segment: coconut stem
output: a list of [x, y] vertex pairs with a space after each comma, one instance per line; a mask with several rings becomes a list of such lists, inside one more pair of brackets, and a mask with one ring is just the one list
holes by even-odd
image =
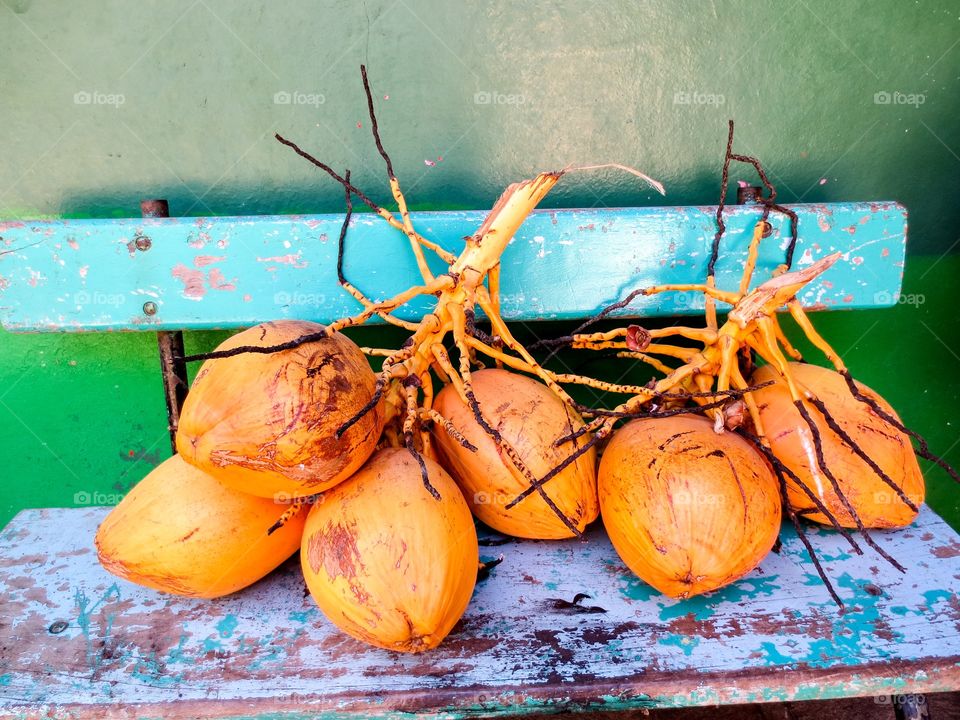
[[[831, 597], [842, 611], [845, 607], [820, 562], [815, 550], [789, 501], [787, 486], [787, 474], [791, 475], [796, 483], [806, 489], [799, 481], [795, 474], [776, 457], [770, 448], [765, 445], [760, 438], [741, 428], [739, 432], [750, 440], [755, 448], [765, 456], [773, 468], [778, 480], [783, 507], [806, 550], [818, 574]], [[851, 543], [858, 553], [862, 553], [850, 533], [839, 525], [835, 517], [813, 496], [815, 503], [821, 507], [822, 511], [831, 521], [836, 529]]]
[[202, 361], [227, 358], [249, 353], [268, 354], [295, 349], [305, 344], [322, 340], [329, 336], [328, 331], [325, 329], [303, 335], [286, 342], [270, 346], [241, 346], [229, 349], [184, 356], [183, 361], [187, 362]]
[[404, 444], [409, 453], [412, 455], [418, 464], [420, 471], [423, 484], [429, 493], [437, 500], [441, 500], [441, 496], [437, 489], [430, 483], [429, 474], [423, 456], [416, 448], [414, 444], [414, 439], [412, 434], [406, 434], [404, 440]]
[[810, 432], [813, 439], [817, 464], [830, 483], [835, 493], [855, 523], [865, 542], [900, 572], [905, 573], [906, 569], [875, 542], [856, 511], [842, 490], [838, 481], [826, 462], [824, 456], [821, 435], [818, 428], [801, 400], [796, 400], [795, 404]]
[[[737, 431], [742, 435], [750, 440], [753, 444], [768, 460], [777, 472], [787, 478], [810, 499], [817, 511], [826, 517], [834, 529], [848, 542], [855, 553], [863, 556], [863, 550], [856, 541], [852, 533], [841, 525], [835, 515], [830, 511], [819, 497], [788, 467], [775, 455], [763, 439], [751, 433], [742, 426]], [[799, 516], [811, 511], [799, 511]]]
[[768, 193], [766, 197], [758, 196], [756, 201], [764, 206], [762, 221], [767, 221], [771, 210], [775, 210], [788, 216], [790, 220], [791, 234], [785, 257], [784, 272], [791, 269], [798, 236], [798, 217], [794, 211], [776, 203], [777, 192], [757, 158], [733, 153], [734, 129], [734, 120], [728, 120], [728, 137], [721, 176], [721, 189], [716, 216], [718, 228], [713, 241], [707, 270], [708, 282], [715, 276], [715, 266], [719, 256], [720, 244], [726, 229], [723, 214], [725, 208], [729, 177], [730, 162], [733, 160], [752, 165]]
[[335, 439], [340, 439], [345, 432], [356, 423], [377, 406], [383, 396], [384, 384], [382, 378], [378, 377], [375, 384], [374, 392], [369, 401], [353, 416], [336, 429], [335, 434]]
[[617, 310], [625, 308], [637, 297], [645, 293], [645, 288], [640, 288], [631, 292], [624, 298], [605, 307], [599, 312], [579, 325], [568, 335], [553, 339], [542, 339], [532, 344], [529, 348], [534, 349], [545, 347], [553, 348], [544, 360], [544, 364], [554, 357], [559, 350], [573, 342], [576, 335], [580, 334], [585, 330], [608, 316]]
[[[542, 485], [525, 465], [516, 450], [503, 438], [501, 433], [488, 422], [484, 416], [478, 400], [473, 390], [469, 372], [463, 372], [464, 393], [476, 421], [506, 455], [508, 459], [530, 484], [524, 492], [523, 498], [536, 491], [548, 506], [574, 535], [578, 538], [582, 537], [582, 533], [577, 526], [556, 504], [546, 492]], [[565, 467], [579, 456], [576, 452], [560, 466]], [[518, 498], [505, 507], [509, 510], [522, 498]]]
[[906, 495], [901, 487], [881, 469], [877, 463], [871, 458], [864, 451], [855, 441], [839, 424], [829, 411], [823, 401], [813, 397], [810, 401], [817, 409], [824, 418], [828, 426], [856, 455], [862, 459], [881, 480], [895, 491], [900, 500], [915, 512], [919, 512], [917, 505]]
[[960, 474], [946, 461], [931, 452], [924, 437], [917, 432], [910, 429], [886, 411], [872, 398], [863, 394], [850, 374], [848, 370], [841, 370], [840, 374], [844, 377], [849, 390], [854, 398], [866, 404], [882, 419], [897, 430], [905, 433], [917, 441], [919, 447], [915, 450], [919, 456], [936, 464], [946, 471], [954, 480], [960, 482]]
[[532, 481], [530, 486], [504, 507], [509, 510], [534, 492], [538, 492], [542, 495], [546, 495], [542, 487], [545, 484], [596, 445], [606, 434], [597, 433], [591, 436], [585, 443], [580, 446], [541, 478]]

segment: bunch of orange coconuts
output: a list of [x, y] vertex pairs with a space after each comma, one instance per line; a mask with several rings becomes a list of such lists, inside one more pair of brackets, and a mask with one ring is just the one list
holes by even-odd
[[[420, 652], [437, 646], [465, 613], [478, 575], [478, 540], [473, 516], [497, 531], [515, 537], [557, 541], [575, 535], [538, 492], [508, 507], [529, 485], [450, 385], [437, 394], [432, 407], [459, 430], [472, 449], [437, 427], [432, 434], [436, 457], [423, 457], [428, 477], [439, 498], [426, 487], [416, 458], [405, 449], [383, 446], [384, 409], [377, 405], [338, 437], [335, 431], [373, 398], [376, 378], [361, 349], [342, 333], [280, 352], [243, 354], [204, 362], [182, 409], [175, 454], [147, 475], [104, 520], [95, 537], [99, 558], [106, 569], [134, 583], [183, 596], [214, 598], [236, 592], [265, 576], [299, 549], [306, 585], [327, 619], [364, 643], [396, 651]], [[604, 526], [622, 560], [637, 576], [671, 597], [684, 598], [721, 588], [753, 570], [773, 547], [780, 529], [782, 500], [779, 484], [766, 458], [736, 432], [716, 433], [712, 422], [700, 415], [633, 419], [614, 433], [599, 462], [592, 448], [543, 486], [552, 502], [581, 531], [602, 512]], [[473, 373], [473, 390], [485, 415], [538, 478], [559, 464], [574, 447], [555, 443], [583, 426], [583, 420], [539, 380], [493, 367]], [[924, 482], [908, 439], [889, 426], [871, 428], [877, 421], [866, 407], [852, 399], [838, 374], [816, 366], [796, 365], [795, 377], [815, 390], [852, 434], [883, 433], [887, 438], [873, 458], [919, 505]], [[823, 479], [783, 380], [761, 367], [754, 382], [775, 381], [756, 391], [774, 451], [843, 526], [852, 526], [846, 507]], [[841, 443], [830, 443], [824, 432], [827, 463], [842, 470], [844, 492], [867, 528], [909, 525], [917, 514], [902, 504], [875, 499], [887, 488]], [[218, 350], [254, 345], [273, 346], [322, 329], [318, 324], [290, 320], [265, 323], [230, 337]], [[826, 522], [806, 493], [793, 486], [785, 499], [815, 522]]]

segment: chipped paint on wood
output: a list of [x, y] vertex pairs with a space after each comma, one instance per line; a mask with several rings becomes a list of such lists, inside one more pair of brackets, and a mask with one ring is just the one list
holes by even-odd
[[[681, 602], [667, 598], [629, 574], [598, 527], [590, 531], [585, 542], [508, 541], [496, 549], [505, 558], [478, 587], [466, 615], [439, 649], [423, 655], [398, 654], [368, 647], [334, 629], [306, 596], [296, 557], [263, 582], [228, 598], [208, 602], [164, 595], [115, 579], [99, 566], [91, 546], [93, 534], [108, 508], [25, 510], [0, 534], [0, 715], [61, 717], [154, 716], [173, 718], [202, 716], [339, 717], [351, 714], [395, 718], [416, 710], [442, 717], [542, 712], [547, 710], [651, 708], [960, 690], [960, 556], [953, 551], [960, 537], [926, 507], [911, 530], [877, 533], [878, 542], [910, 569], [902, 576], [873, 555], [855, 556], [835, 533], [819, 528], [811, 534], [850, 609], [841, 616], [812, 570], [802, 546], [791, 530], [783, 528], [783, 549], [740, 582], [709, 595]], [[564, 609], [578, 593], [590, 594], [588, 605], [606, 612], [574, 613]], [[58, 620], [68, 625], [61, 633], [49, 632]]]
[[[336, 243], [343, 215], [36, 221], [8, 227], [0, 240], [0, 321], [10, 330], [183, 329], [248, 326], [269, 319], [294, 318], [324, 322], [359, 312], [360, 306], [337, 285]], [[503, 255], [502, 313], [507, 320], [570, 319], [591, 315], [634, 288], [653, 284], [703, 282], [715, 228], [715, 207], [537, 210], [525, 222]], [[844, 258], [801, 293], [800, 299], [808, 308], [893, 306], [900, 292], [907, 226], [905, 208], [895, 203], [843, 203], [793, 206], [800, 219], [796, 263], [799, 268], [837, 250]], [[405, 237], [372, 215], [357, 215], [351, 223], [345, 259], [346, 276], [375, 299], [385, 298], [405, 289], [419, 277]], [[718, 287], [738, 286], [752, 229], [760, 214], [757, 206], [729, 207], [726, 237], [717, 270]], [[413, 213], [414, 223], [423, 235], [457, 254], [463, 247], [462, 238], [480, 227], [485, 211]], [[704, 308], [700, 294], [668, 293], [638, 300], [625, 312], [633, 316], [693, 315]], [[761, 245], [758, 281], [782, 262], [790, 229], [783, 216], [772, 216], [772, 236]], [[396, 313], [401, 317], [419, 319], [430, 301], [420, 297]], [[159, 308], [156, 316], [144, 316], [142, 295], [149, 295]], [[137, 250], [136, 238], [150, 237], [148, 250]], [[434, 272], [447, 269], [434, 258]]]

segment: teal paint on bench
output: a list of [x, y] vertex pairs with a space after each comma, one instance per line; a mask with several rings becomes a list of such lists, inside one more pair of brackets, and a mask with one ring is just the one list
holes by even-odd
[[[336, 284], [336, 247], [342, 215], [148, 219], [40, 221], [0, 224], [0, 321], [10, 330], [204, 329], [242, 327], [273, 319], [298, 318], [326, 322], [358, 312], [361, 306]], [[588, 317], [634, 288], [662, 283], [703, 283], [715, 225], [715, 207], [676, 207], [537, 211], [527, 219], [504, 254], [501, 299], [506, 320], [570, 319]], [[800, 218], [795, 268], [838, 250], [844, 258], [800, 294], [807, 307], [858, 308], [895, 305], [901, 286], [907, 225], [905, 209], [894, 202], [793, 206]], [[406, 289], [419, 278], [406, 237], [372, 214], [355, 215], [347, 238], [346, 276], [369, 296], [380, 300]], [[732, 206], [727, 213], [728, 228], [717, 269], [717, 286], [736, 289], [759, 206]], [[463, 247], [462, 238], [478, 229], [487, 211], [413, 213], [413, 223], [421, 234], [457, 254]], [[660, 316], [695, 314], [704, 306], [700, 293], [669, 293], [637, 300], [623, 315]], [[774, 213], [770, 219], [774, 233], [762, 243], [757, 280], [764, 280], [783, 259], [790, 228], [785, 217]], [[418, 319], [428, 306], [428, 299], [420, 298], [395, 314], [406, 319]], [[137, 250], [137, 237], [150, 238], [149, 250]], [[146, 302], [156, 303], [156, 315], [144, 314]], [[435, 273], [447, 268], [434, 258]]]

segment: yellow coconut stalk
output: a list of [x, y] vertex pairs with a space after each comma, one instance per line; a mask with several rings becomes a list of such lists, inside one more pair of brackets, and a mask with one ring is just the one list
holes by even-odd
[[[571, 410], [577, 406], [556, 379], [556, 374], [542, 367], [508, 329], [499, 311], [499, 275], [501, 254], [528, 215], [566, 172], [606, 167], [622, 169], [635, 174], [663, 193], [662, 185], [640, 172], [617, 164], [573, 167], [542, 173], [533, 178], [508, 186], [476, 233], [466, 238], [463, 251], [455, 256], [419, 234], [413, 226], [401, 188], [379, 134], [372, 93], [365, 68], [361, 68], [373, 135], [385, 166], [397, 213], [379, 206], [350, 181], [349, 171], [342, 174], [279, 134], [276, 139], [339, 183], [345, 190], [347, 212], [340, 236], [341, 259], [355, 197], [391, 226], [407, 235], [423, 281], [388, 299], [376, 302], [366, 297], [344, 277], [342, 263], [338, 268], [340, 285], [364, 306], [361, 313], [329, 323], [324, 333], [306, 333], [295, 341], [306, 345], [377, 317], [412, 332], [399, 350], [372, 348], [370, 353], [384, 358], [371, 400], [337, 429], [337, 435], [347, 433], [383, 400], [385, 411], [385, 442], [394, 447], [405, 447], [423, 468], [421, 459], [434, 457], [429, 424], [444, 421], [432, 407], [435, 375], [452, 386], [461, 400], [479, 413], [471, 384], [478, 354], [541, 379]], [[434, 296], [431, 310], [418, 322], [406, 321], [393, 313], [419, 296]], [[425, 249], [433, 252], [448, 266], [445, 273], [435, 276], [425, 258]], [[538, 478], [528, 467], [516, 467], [530, 488], [549, 477]], [[474, 323], [477, 313], [482, 311], [492, 326], [489, 334], [478, 330]], [[493, 439], [501, 451], [512, 458], [519, 457], [502, 437]], [[290, 344], [253, 348], [254, 352], [268, 353], [288, 348]], [[574, 535], [579, 534], [578, 525], [565, 516], [559, 518]], [[216, 352], [187, 359], [227, 358], [229, 354]], [[422, 484], [436, 497], [425, 470], [421, 471]], [[454, 361], [448, 353], [449, 344], [456, 348], [458, 356]]]

